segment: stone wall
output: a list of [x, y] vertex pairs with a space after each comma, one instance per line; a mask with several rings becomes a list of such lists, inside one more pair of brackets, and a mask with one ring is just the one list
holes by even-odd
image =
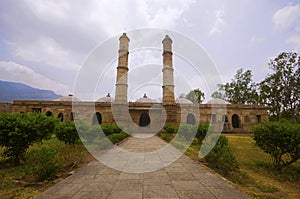
[[11, 113], [12, 105], [11, 103], [1, 102], [0, 103], [0, 112], [2, 112]]
[[[202, 104], [198, 105], [190, 104], [182, 104], [164, 105], [157, 103], [147, 103], [129, 102], [131, 103], [122, 105], [123, 109], [122, 114], [123, 119], [127, 121], [131, 128], [139, 126], [142, 114], [148, 114], [151, 121], [149, 125], [152, 129], [156, 124], [155, 129], [159, 129], [164, 125], [178, 125], [182, 123], [193, 123], [193, 118], [197, 124], [197, 122], [202, 123], [210, 123], [226, 132], [242, 132], [249, 131], [254, 124], [257, 124], [263, 120], [268, 120], [268, 116], [266, 107], [262, 105], [223, 104]], [[117, 107], [117, 111], [114, 116], [110, 102], [74, 102], [72, 108], [72, 102], [64, 101], [45, 101], [23, 100], [17, 100], [12, 103], [0, 103], [0, 111], [12, 113], [29, 112], [35, 111], [56, 117], [63, 116], [63, 121], [70, 121], [74, 119], [84, 120], [88, 123], [97, 123], [98, 119], [103, 124], [116, 124], [115, 118], [120, 117], [120, 108]]]

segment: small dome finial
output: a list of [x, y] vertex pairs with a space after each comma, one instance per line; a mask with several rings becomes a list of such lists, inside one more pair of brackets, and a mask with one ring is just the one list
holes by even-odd
[[129, 41], [130, 41], [125, 32], [124, 32], [120, 38], [118, 39], [125, 39]]

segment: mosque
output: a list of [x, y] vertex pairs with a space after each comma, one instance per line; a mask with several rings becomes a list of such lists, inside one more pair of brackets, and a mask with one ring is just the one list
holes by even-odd
[[[194, 104], [189, 100], [183, 97], [175, 99], [174, 90], [175, 89], [173, 72], [174, 72], [173, 64], [172, 41], [170, 37], [166, 35], [162, 42], [163, 46], [162, 54], [163, 58], [163, 64], [162, 71], [163, 75], [162, 96], [162, 102], [159, 103], [149, 98], [146, 94], [134, 102], [128, 102], [127, 93], [128, 86], [127, 77], [129, 69], [128, 67], [129, 45], [130, 41], [125, 32], [119, 39], [119, 52], [115, 90], [115, 96], [113, 99], [110, 94], [97, 100], [96, 102], [84, 102], [72, 95], [62, 97], [52, 101], [28, 100], [16, 100], [11, 103], [0, 103], [0, 112], [16, 113], [25, 112], [38, 112], [57, 117], [62, 121], [71, 121], [77, 118], [91, 124], [114, 124], [129, 125], [133, 128], [146, 128], [159, 129], [165, 125], [179, 125], [185, 123], [189, 124], [208, 123], [217, 126], [222, 129], [222, 132], [248, 132], [252, 126], [259, 123], [263, 120], [268, 120], [267, 108], [263, 105], [235, 104], [231, 104], [223, 100], [217, 99], [210, 100], [205, 104]], [[74, 103], [76, 107], [74, 110]]]

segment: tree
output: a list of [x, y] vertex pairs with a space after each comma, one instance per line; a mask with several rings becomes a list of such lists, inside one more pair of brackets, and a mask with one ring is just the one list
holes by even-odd
[[223, 93], [219, 91], [214, 91], [216, 92], [212, 93], [211, 97], [215, 99], [220, 99], [225, 100], [225, 98], [224, 93]]
[[278, 57], [270, 61], [269, 65], [273, 73], [267, 76], [259, 85], [262, 102], [269, 107], [270, 115], [278, 120], [282, 118], [289, 118], [295, 121], [299, 119], [300, 93], [300, 58], [297, 54], [292, 52], [287, 53], [283, 51]]
[[256, 145], [260, 147], [263, 151], [271, 155], [272, 162], [275, 169], [280, 170], [285, 167], [286, 167], [300, 159], [300, 135], [299, 133], [300, 129], [300, 125], [298, 124], [286, 122], [266, 122], [259, 125], [254, 126], [252, 130], [253, 132], [253, 137], [256, 142]]
[[75, 144], [79, 139], [79, 135], [78, 135], [76, 127], [74, 122], [61, 122], [56, 125], [55, 130], [56, 137], [61, 141], [62, 141], [66, 144]]
[[226, 177], [230, 175], [234, 172], [239, 171], [239, 165], [231, 150], [228, 145], [228, 139], [224, 136], [221, 135], [218, 140], [216, 144], [207, 156], [205, 156], [205, 160], [209, 165], [209, 167], [215, 170], [222, 175]]
[[24, 158], [27, 150], [30, 146], [37, 142], [40, 142], [44, 139], [50, 138], [50, 136], [53, 132], [57, 121], [55, 118], [51, 117], [38, 113], [26, 113], [16, 114], [0, 113], [0, 146], [5, 147], [3, 155], [9, 158], [15, 162], [15, 164], [19, 164], [20, 160]]
[[243, 68], [239, 69], [230, 83], [222, 84], [218, 84], [219, 90], [219, 91], [214, 92], [212, 95], [213, 98], [217, 98], [222, 99], [234, 104], [254, 104], [259, 103], [259, 99], [258, 94], [256, 90], [256, 84], [253, 82], [252, 77], [252, 71], [250, 70], [243, 72]]
[[195, 104], [200, 104], [204, 101], [205, 97], [204, 91], [203, 93], [198, 87], [197, 89], [191, 90], [186, 96], [186, 98], [190, 100]]

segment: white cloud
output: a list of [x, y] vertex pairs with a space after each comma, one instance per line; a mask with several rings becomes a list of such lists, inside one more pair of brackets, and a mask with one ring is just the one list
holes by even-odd
[[187, 10], [194, 1], [195, 0], [183, 1], [178, 0], [174, 1], [170, 0], [166, 1], [162, 1], [158, 0], [149, 2], [141, 1], [124, 1], [114, 0], [108, 1], [92, 0], [84, 3], [72, 1], [56, 1], [46, 2], [42, 0], [35, 1], [25, 1], [31, 10], [39, 19], [51, 24], [54, 22], [57, 24], [68, 24], [68, 26], [75, 26], [78, 31], [82, 31], [86, 34], [93, 37], [96, 41], [100, 34], [105, 34], [110, 37], [123, 31], [144, 27], [169, 28], [174, 27], [181, 18], [182, 14]]
[[59, 94], [66, 95], [67, 92], [68, 94], [68, 87], [60, 83], [50, 79], [40, 74], [25, 66], [12, 62], [2, 62], [4, 61], [0, 62], [0, 79], [2, 80], [14, 82], [23, 83], [33, 87], [43, 89], [52, 90]]
[[287, 30], [290, 28], [299, 28], [300, 18], [300, 4], [290, 5], [292, 4], [290, 4], [278, 10], [273, 16], [272, 20], [274, 24], [275, 30]]
[[217, 9], [215, 12], [215, 21], [211, 29], [210, 30], [210, 35], [212, 35], [216, 33], [221, 33], [222, 31], [223, 26], [225, 25], [224, 15], [224, 11], [220, 9]]
[[23, 60], [35, 62], [42, 63], [53, 66], [57, 68], [62, 68], [72, 70], [76, 70], [79, 68], [79, 64], [75, 61], [80, 62], [74, 57], [76, 57], [71, 50], [66, 49], [57, 42], [52, 38], [40, 36], [33, 41], [22, 41], [8, 42], [14, 49], [15, 56], [22, 58]]
[[252, 36], [250, 40], [251, 43], [258, 44], [262, 43], [264, 40], [264, 38], [259, 36]]

